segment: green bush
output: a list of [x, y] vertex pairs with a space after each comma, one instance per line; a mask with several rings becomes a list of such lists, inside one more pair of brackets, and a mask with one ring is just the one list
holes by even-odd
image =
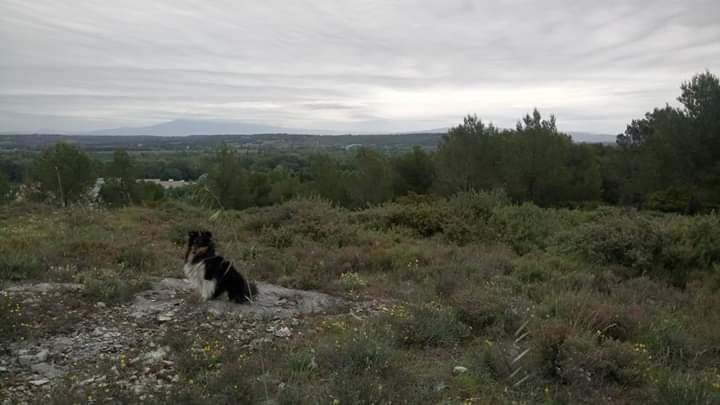
[[39, 278], [43, 274], [44, 266], [40, 259], [30, 253], [13, 250], [0, 250], [0, 280], [11, 281], [19, 281]]
[[153, 269], [156, 264], [156, 257], [153, 252], [143, 247], [135, 245], [136, 246], [129, 246], [122, 249], [117, 258], [117, 262], [125, 269], [132, 270], [138, 272], [146, 272]]
[[471, 327], [460, 321], [453, 310], [431, 305], [427, 305], [416, 309], [406, 316], [389, 316], [386, 321], [391, 325], [396, 343], [401, 346], [418, 347], [450, 347], [458, 345], [470, 336]]
[[107, 270], [93, 270], [81, 273], [76, 277], [76, 281], [80, 282], [84, 285], [83, 296], [92, 301], [100, 301], [111, 304], [119, 304], [130, 301], [134, 296], [138, 292], [148, 288], [147, 282], [126, 278]]
[[673, 373], [662, 373], [657, 382], [655, 395], [653, 399], [657, 404], [664, 405], [699, 405], [716, 404], [720, 403], [720, 375], [717, 371], [713, 374], [683, 374], [675, 372]]
[[3, 292], [0, 292], [0, 340], [7, 342], [24, 338], [28, 332], [30, 327], [31, 316], [17, 297], [14, 297]]
[[627, 276], [634, 277], [646, 274], [654, 278], [663, 280], [679, 287], [684, 287], [691, 278], [696, 270], [708, 269], [720, 259], [720, 218], [716, 215], [689, 217], [666, 216], [659, 218], [637, 215], [603, 217], [599, 222], [588, 223], [580, 227], [571, 243], [572, 249], [579, 253], [582, 258], [594, 264], [607, 265], [620, 265], [627, 270]]
[[577, 335], [567, 339], [559, 346], [558, 361], [558, 375], [562, 380], [574, 385], [595, 387], [610, 384], [638, 386], [642, 384], [648, 376], [649, 359], [647, 349], [641, 344], [633, 344], [611, 340], [606, 340], [598, 343], [594, 336], [588, 335]]

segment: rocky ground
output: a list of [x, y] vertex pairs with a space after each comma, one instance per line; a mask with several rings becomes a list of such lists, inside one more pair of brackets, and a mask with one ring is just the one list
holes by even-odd
[[130, 303], [112, 306], [101, 302], [89, 303], [79, 300], [83, 286], [78, 284], [38, 284], [14, 286], [0, 292], [15, 299], [31, 314], [30, 320], [36, 328], [44, 328], [42, 332], [23, 339], [3, 342], [0, 348], [0, 401], [5, 404], [42, 402], [62, 389], [70, 392], [86, 387], [88, 391], [118, 388], [140, 394], [170, 390], [180, 379], [177, 370], [177, 357], [167, 340], [177, 337], [188, 337], [219, 336], [239, 350], [251, 353], [275, 342], [311, 333], [316, 319], [341, 314], [363, 317], [386, 308], [383, 303], [373, 300], [352, 301], [316, 292], [295, 290], [259, 282], [260, 294], [252, 305], [239, 305], [224, 300], [200, 302], [188, 282], [181, 279], [163, 279], [153, 283], [152, 288], [136, 295]]

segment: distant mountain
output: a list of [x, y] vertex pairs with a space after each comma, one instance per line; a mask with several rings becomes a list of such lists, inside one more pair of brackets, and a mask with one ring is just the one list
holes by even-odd
[[[220, 120], [195, 120], [179, 119], [150, 126], [138, 127], [127, 127], [99, 130], [85, 133], [80, 135], [107, 136], [151, 136], [178, 137], [196, 135], [245, 135], [268, 134], [317, 135], [385, 135], [414, 134], [446, 134], [449, 128], [437, 128], [425, 130], [407, 131], [351, 131], [303, 129], [282, 127], [238, 121]], [[568, 133], [576, 143], [592, 143], [615, 144], [616, 135], [591, 133], [589, 132], [573, 131]], [[1, 133], [0, 135], [20, 135], [24, 133], [6, 131]]]
[[92, 131], [87, 134], [94, 135], [144, 135], [167, 136], [206, 135], [220, 135], [227, 134], [240, 135], [281, 133], [294, 134], [336, 135], [348, 133], [340, 131], [318, 130], [298, 129], [278, 127], [260, 124], [249, 123], [238, 121], [192, 120], [174, 120], [169, 122], [143, 127], [129, 127], [109, 129]]

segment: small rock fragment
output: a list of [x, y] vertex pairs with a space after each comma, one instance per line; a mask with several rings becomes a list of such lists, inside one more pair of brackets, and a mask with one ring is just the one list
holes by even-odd
[[169, 314], [162, 314], [158, 315], [158, 321], [162, 323], [165, 322], [171, 321], [173, 319], [172, 314], [168, 313]]
[[36, 373], [40, 374], [50, 379], [56, 378], [64, 375], [64, 372], [53, 365], [46, 363], [39, 363], [31, 366], [31, 370]]
[[49, 379], [45, 378], [41, 379], [33, 380], [29, 381], [29, 383], [35, 386], [40, 386], [48, 383], [49, 381]]
[[159, 361], [163, 360], [169, 351], [169, 347], [161, 347], [154, 351], [146, 353], [143, 356], [144, 361], [147, 363], [155, 363]]
[[283, 327], [274, 331], [274, 336], [279, 337], [290, 337], [292, 334], [291, 330], [287, 327], [285, 327], [287, 326]]
[[461, 366], [455, 366], [452, 371], [453, 375], [457, 375], [456, 376], [464, 373], [468, 371], [469, 370], [465, 367]]

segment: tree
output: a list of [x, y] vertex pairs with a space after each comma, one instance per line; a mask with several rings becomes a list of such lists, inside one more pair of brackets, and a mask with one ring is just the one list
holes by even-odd
[[350, 175], [349, 179], [350, 183], [347, 188], [355, 206], [364, 206], [381, 203], [391, 199], [393, 196], [393, 188], [394, 178], [392, 169], [386, 157], [374, 150], [369, 148], [360, 148], [357, 153], [354, 160], [356, 170]]
[[310, 179], [310, 183], [309, 187], [312, 192], [316, 193], [320, 196], [340, 205], [348, 205], [350, 200], [346, 186], [346, 175], [338, 166], [338, 162], [326, 155], [315, 155], [310, 160], [310, 166], [308, 170]]
[[492, 125], [486, 125], [475, 115], [464, 117], [464, 124], [451, 128], [441, 140], [437, 154], [437, 174], [439, 191], [448, 194], [460, 191], [491, 189], [501, 185], [500, 172], [501, 161], [499, 131]]
[[568, 200], [571, 196], [569, 191], [571, 180], [568, 168], [570, 152], [572, 141], [568, 135], [558, 132], [554, 115], [548, 120], [542, 119], [541, 115], [536, 108], [531, 115], [527, 115], [517, 125], [515, 131], [509, 131], [505, 137], [503, 156], [503, 177], [507, 192], [513, 199], [532, 201], [540, 205], [548, 205]]
[[398, 195], [405, 195], [409, 193], [422, 194], [428, 193], [436, 178], [436, 169], [431, 155], [418, 146], [415, 146], [411, 152], [403, 154], [395, 158], [392, 162], [396, 175], [395, 193]]
[[251, 193], [249, 175], [246, 169], [243, 168], [237, 152], [232, 149], [227, 145], [223, 145], [218, 149], [215, 159], [215, 164], [208, 174], [207, 182], [212, 199], [213, 205], [225, 208], [242, 209], [253, 205], [254, 201], [253, 197]]
[[78, 150], [74, 146], [60, 141], [53, 148], [44, 150], [36, 159], [31, 170], [31, 178], [38, 183], [41, 191], [55, 197], [65, 208], [70, 202], [81, 198], [95, 182], [96, 178], [93, 162], [88, 155]]
[[111, 205], [124, 205], [141, 202], [143, 193], [143, 187], [137, 183], [136, 175], [137, 171], [133, 161], [128, 153], [124, 150], [116, 150], [113, 154], [113, 159], [108, 166], [106, 175], [105, 183], [100, 191], [100, 196], [102, 200]]
[[624, 177], [621, 194], [623, 202], [633, 202], [639, 205], [649, 202], [651, 207], [665, 210], [694, 211], [700, 206], [718, 206], [720, 202], [720, 129], [720, 80], [709, 71], [697, 75], [681, 85], [681, 94], [678, 99], [684, 108], [665, 107], [646, 113], [644, 119], [634, 120], [617, 139], [620, 153], [619, 161]]

